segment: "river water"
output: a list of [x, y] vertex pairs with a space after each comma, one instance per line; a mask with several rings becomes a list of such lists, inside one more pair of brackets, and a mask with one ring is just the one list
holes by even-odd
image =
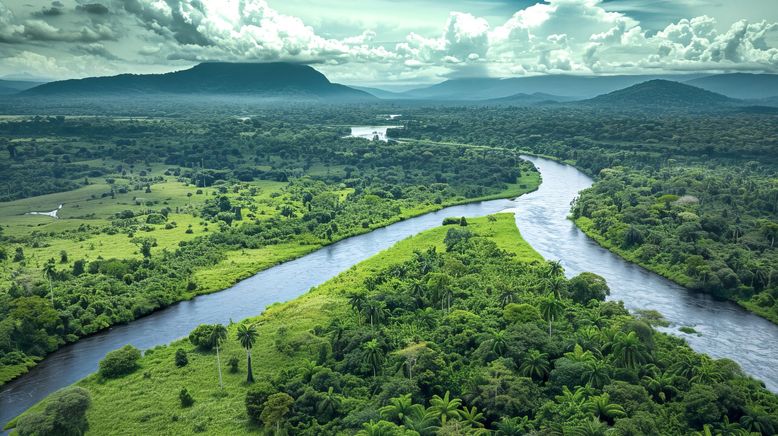
[[[659, 310], [673, 325], [667, 331], [683, 336], [698, 351], [717, 357], [728, 357], [738, 362], [749, 373], [764, 380], [769, 389], [778, 391], [778, 327], [727, 302], [716, 301], [703, 295], [694, 294], [656, 275], [629, 263], [601, 248], [583, 234], [566, 218], [571, 202], [580, 190], [591, 185], [592, 180], [576, 169], [543, 158], [525, 157], [539, 167], [544, 180], [539, 190], [514, 200], [496, 200], [451, 207], [394, 224], [366, 234], [343, 240], [293, 261], [270, 268], [223, 291], [179, 303], [128, 324], [115, 327], [62, 348], [49, 356], [27, 374], [4, 386], [0, 392], [0, 426], [49, 394], [97, 370], [98, 361], [108, 352], [129, 343], [144, 350], [182, 337], [201, 323], [226, 323], [257, 315], [271, 303], [293, 299], [356, 264], [408, 237], [440, 225], [445, 216], [481, 216], [507, 210], [515, 210], [517, 224], [524, 238], [547, 259], [561, 260], [568, 276], [585, 271], [597, 273], [606, 278], [611, 288], [611, 298], [623, 300], [629, 309], [648, 308]], [[686, 335], [676, 331], [679, 325], [691, 325], [703, 335]]]

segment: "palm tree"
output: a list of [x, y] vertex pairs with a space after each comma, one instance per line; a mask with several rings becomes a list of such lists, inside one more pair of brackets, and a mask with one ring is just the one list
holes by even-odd
[[227, 338], [227, 329], [221, 324], [215, 324], [211, 332], [211, 342], [216, 349], [217, 359], [217, 363], [219, 380], [219, 384], [220, 388], [223, 388], [223, 384], [221, 367], [220, 362], [220, 346], [222, 342]]
[[525, 357], [518, 371], [524, 376], [534, 378], [543, 379], [548, 372], [549, 368], [548, 355], [537, 350], [530, 350]]
[[589, 350], [584, 351], [580, 344], [575, 344], [573, 351], [565, 353], [565, 357], [570, 360], [575, 362], [582, 363], [590, 362], [595, 359], [593, 354]]
[[547, 263], [548, 267], [547, 276], [549, 277], [553, 277], [558, 276], [562, 273], [563, 269], [562, 265], [560, 260], [557, 260], [553, 261], [548, 261]]
[[358, 324], [361, 324], [361, 315], [364, 310], [367, 300], [365, 295], [361, 293], [354, 293], [349, 296], [349, 302], [351, 306], [353, 311], [356, 313], [357, 317]]
[[741, 417], [740, 422], [741, 426], [748, 431], [763, 434], [775, 434], [776, 430], [769, 415], [764, 412], [764, 411], [747, 408], [745, 414]]
[[403, 424], [407, 429], [418, 432], [422, 436], [431, 436], [435, 434], [439, 428], [437, 425], [437, 419], [434, 413], [426, 410], [419, 405], [413, 405], [416, 406], [410, 411], [409, 415], [404, 418]]
[[594, 360], [585, 363], [584, 370], [582, 374], [584, 381], [596, 388], [601, 388], [610, 381], [610, 368], [608, 364], [601, 360]]
[[485, 425], [480, 421], [484, 421], [484, 414], [477, 411], [479, 410], [474, 406], [469, 409], [467, 407], [463, 407], [463, 409], [458, 412], [460, 417], [462, 421], [468, 425], [473, 428], [483, 428]]
[[608, 426], [603, 423], [595, 418], [592, 419], [592, 420], [585, 423], [577, 426], [570, 429], [564, 433], [565, 435], [569, 434], [573, 436], [604, 436], [608, 434]]
[[620, 332], [614, 337], [613, 353], [619, 363], [624, 367], [633, 369], [642, 364], [650, 360], [650, 356], [644, 346], [634, 331], [628, 333]]
[[370, 322], [371, 328], [373, 328], [375, 324], [381, 322], [385, 318], [388, 313], [385, 303], [382, 301], [375, 300], [371, 300], [366, 303], [364, 310], [366, 316]]
[[458, 410], [461, 405], [461, 399], [456, 398], [450, 399], [450, 391], [446, 391], [443, 397], [436, 395], [430, 400], [430, 407], [428, 410], [433, 413], [436, 417], [440, 419], [441, 424], [445, 425], [448, 418], [456, 418], [460, 416]]
[[728, 415], [724, 415], [721, 423], [717, 426], [719, 427], [716, 433], [717, 436], [744, 436], [749, 435], [749, 432], [742, 428], [738, 422], [730, 422]]
[[498, 356], [502, 357], [506, 353], [508, 346], [507, 339], [504, 331], [497, 331], [492, 335], [491, 344], [492, 351]]
[[562, 302], [551, 294], [550, 294], [540, 301], [540, 307], [541, 313], [544, 319], [548, 322], [549, 330], [549, 337], [552, 332], [552, 322], [560, 316], [564, 310], [564, 306]]
[[612, 419], [626, 416], [626, 413], [621, 405], [610, 402], [609, 393], [604, 393], [601, 395], [589, 398], [584, 405], [584, 410], [601, 419], [604, 419], [610, 423], [612, 423]]
[[254, 380], [251, 363], [251, 350], [258, 336], [255, 324], [249, 324], [243, 323], [238, 326], [237, 333], [237, 338], [241, 345], [246, 349], [247, 355], [247, 382], [253, 384]]
[[52, 278], [56, 271], [55, 268], [55, 261], [53, 258], [48, 260], [44, 266], [43, 271], [45, 276], [47, 277], [50, 289], [50, 294], [52, 306], [54, 306], [54, 296], [53, 291]]
[[331, 418], [336, 414], [338, 409], [340, 405], [340, 400], [337, 394], [334, 393], [333, 387], [329, 387], [327, 392], [323, 394], [322, 399], [318, 402], [317, 407], [318, 413], [324, 417]]
[[413, 404], [411, 394], [406, 394], [399, 397], [391, 398], [388, 405], [380, 408], [379, 412], [383, 418], [397, 423], [402, 424], [409, 415], [415, 410], [422, 407], [417, 404]]
[[516, 293], [517, 292], [512, 289], [504, 289], [500, 294], [499, 298], [501, 307], [505, 307], [506, 305], [514, 302], [516, 298]]
[[384, 353], [376, 339], [372, 339], [363, 345], [363, 351], [365, 360], [369, 363], [372, 368], [374, 378], [377, 374], [377, 370], [380, 368], [384, 358]]
[[563, 386], [562, 393], [563, 394], [555, 396], [556, 401], [561, 404], [566, 403], [583, 407], [586, 401], [585, 394], [586, 396], [586, 390], [581, 386], [576, 387], [574, 391], [571, 391], [567, 386]]
[[554, 295], [557, 299], [561, 299], [562, 291], [565, 286], [564, 278], [557, 276], [552, 276], [546, 280], [546, 285], [550, 293]]
[[534, 428], [527, 415], [520, 418], [510, 418], [502, 417], [500, 421], [494, 425], [497, 427], [496, 435], [501, 436], [522, 436], [531, 432]]
[[658, 403], [663, 403], [671, 399], [672, 396], [676, 395], [679, 391], [674, 385], [673, 377], [666, 373], [662, 373], [653, 377], [651, 376], [644, 376], [642, 379], [642, 383], [653, 396]]

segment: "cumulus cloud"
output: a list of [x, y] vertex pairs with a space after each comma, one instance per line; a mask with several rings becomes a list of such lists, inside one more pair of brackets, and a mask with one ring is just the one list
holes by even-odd
[[[778, 23], [738, 21], [727, 28], [709, 16], [689, 17], [648, 30], [628, 12], [607, 11], [602, 0], [546, 0], [517, 11], [511, 16], [491, 26], [487, 19], [465, 12], [451, 12], [436, 32], [411, 32], [399, 42], [387, 42], [377, 30], [366, 28], [350, 37], [335, 38], [324, 36], [327, 29], [314, 29], [299, 18], [279, 12], [265, 0], [99, 0], [78, 0], [76, 7], [61, 15], [51, 10], [68, 11], [67, 7], [58, 1], [25, 15], [23, 7], [15, 14], [0, 1], [0, 44], [13, 48], [13, 56], [40, 54], [45, 59], [60, 60], [59, 67], [76, 64], [63, 58], [68, 52], [83, 62], [86, 58], [118, 73], [127, 67], [148, 65], [175, 68], [202, 61], [268, 61], [285, 60], [315, 63], [339, 80], [359, 81], [359, 77], [375, 80], [433, 80], [446, 76], [504, 76], [545, 73], [630, 73], [652, 71], [693, 70], [701, 71], [740, 70], [778, 71], [778, 49], [772, 45], [778, 35]], [[0, 54], [0, 66], [7, 67], [9, 61]]]

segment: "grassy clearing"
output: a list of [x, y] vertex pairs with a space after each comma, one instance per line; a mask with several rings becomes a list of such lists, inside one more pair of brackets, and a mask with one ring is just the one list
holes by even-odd
[[[244, 398], [248, 387], [245, 383], [245, 352], [234, 339], [236, 324], [229, 327], [230, 339], [225, 345], [222, 354], [225, 388], [222, 392], [218, 386], [215, 353], [200, 353], [185, 339], [147, 351], [140, 362], [141, 368], [133, 374], [115, 380], [103, 381], [93, 374], [76, 384], [92, 392], [93, 404], [88, 413], [90, 426], [88, 434], [103, 435], [168, 434], [189, 434], [201, 429], [209, 434], [240, 434], [259, 430], [249, 423], [245, 413]], [[259, 339], [253, 351], [254, 374], [258, 380], [268, 377], [280, 369], [293, 367], [314, 356], [316, 340], [309, 332], [316, 326], [324, 326], [334, 318], [351, 316], [346, 295], [366, 278], [394, 264], [409, 260], [415, 250], [433, 246], [444, 250], [443, 238], [450, 227], [438, 227], [402, 241], [391, 248], [355, 266], [291, 302], [271, 306], [261, 316], [248, 320], [259, 323]], [[468, 229], [478, 235], [492, 239], [502, 248], [517, 254], [518, 260], [527, 261], [543, 259], [521, 238], [512, 214], [498, 214], [493, 216], [469, 220]], [[274, 345], [278, 331], [283, 328], [287, 329], [287, 340], [298, 345], [294, 353], [280, 353]], [[185, 386], [196, 400], [193, 407], [184, 409], [179, 406], [178, 391]], [[188, 351], [189, 365], [178, 369], [174, 363], [174, 354], [178, 348]], [[231, 375], [224, 364], [232, 355], [240, 358], [240, 371]], [[31, 409], [37, 410], [45, 406], [45, 400]]]

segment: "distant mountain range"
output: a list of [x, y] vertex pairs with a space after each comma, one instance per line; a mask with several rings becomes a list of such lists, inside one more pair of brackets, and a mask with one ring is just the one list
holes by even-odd
[[349, 101], [369, 101], [378, 99], [370, 94], [343, 85], [332, 83], [322, 74], [306, 64], [278, 63], [202, 63], [190, 69], [170, 73], [141, 75], [129, 74], [50, 82], [22, 92], [21, 96], [58, 96], [81, 97], [108, 96], [140, 96], [173, 94], [180, 95], [234, 95], [306, 100]]
[[306, 65], [287, 63], [228, 63], [215, 62], [200, 64], [190, 69], [164, 74], [137, 75], [133, 74], [60, 81], [41, 84], [33, 82], [0, 80], [0, 95], [38, 96], [72, 98], [153, 96], [157, 95], [200, 96], [222, 95], [326, 102], [363, 102], [385, 100], [427, 103], [523, 106], [557, 104], [608, 107], [644, 105], [659, 108], [714, 108], [721, 105], [762, 107], [778, 106], [778, 75], [737, 73], [731, 74], [575, 76], [571, 75], [555, 75], [509, 78], [481, 78], [453, 79], [427, 87], [403, 92], [392, 92], [375, 88], [353, 87], [332, 83], [321, 73]]
[[655, 79], [644, 82], [583, 101], [575, 102], [579, 105], [596, 106], [608, 108], [638, 108], [661, 109], [677, 109], [696, 108], [713, 109], [734, 104], [741, 101], [693, 86], [678, 82], [666, 80]]
[[514, 96], [541, 94], [555, 96], [555, 100], [582, 100], [591, 98], [652, 80], [665, 80], [684, 83], [733, 98], [744, 99], [762, 99], [778, 95], [778, 74], [757, 74], [736, 73], [712, 75], [693, 74], [681, 75], [630, 75], [596, 76], [554, 75], [510, 78], [474, 78], [452, 79], [430, 86], [399, 93], [395, 93], [373, 88], [360, 88], [382, 99], [453, 101], [496, 101]]

